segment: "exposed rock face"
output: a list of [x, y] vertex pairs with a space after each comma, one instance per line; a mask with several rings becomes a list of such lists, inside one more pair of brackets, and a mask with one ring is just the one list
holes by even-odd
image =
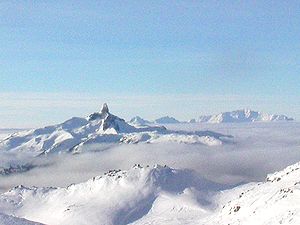
[[109, 109], [107, 104], [105, 103], [104, 103], [101, 110], [99, 111], [101, 112], [96, 112], [92, 114], [88, 117], [88, 120], [91, 121], [98, 119], [104, 119], [104, 120], [108, 118], [111, 114], [109, 113]]
[[101, 112], [103, 114], [108, 114], [109, 112], [109, 111], [107, 103], [104, 103], [102, 107]]

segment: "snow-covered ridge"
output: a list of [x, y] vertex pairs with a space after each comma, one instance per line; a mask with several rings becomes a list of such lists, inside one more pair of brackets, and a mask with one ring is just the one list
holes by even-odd
[[[226, 224], [235, 225], [254, 225], [292, 224], [296, 225], [300, 224], [300, 162], [299, 162], [281, 171], [268, 175], [264, 182], [252, 183], [246, 184], [235, 188], [220, 192], [210, 198], [209, 202], [217, 207], [208, 210], [198, 218], [190, 211], [186, 212], [192, 218], [192, 222], [188, 220], [180, 221], [184, 224], [215, 225], [222, 225]], [[156, 211], [155, 213], [151, 213], [135, 224], [168, 224], [167, 221], [171, 224], [178, 224], [178, 217], [174, 216], [173, 220], [170, 218], [162, 218], [161, 212]]]
[[217, 225], [229, 224], [234, 225], [250, 225], [255, 224], [259, 225], [272, 224], [300, 224], [300, 163], [296, 163], [279, 172], [268, 175], [264, 182], [252, 183], [221, 191], [228, 188], [206, 180], [190, 170], [180, 170], [158, 165], [144, 167], [138, 164], [126, 171], [118, 170], [111, 170], [101, 176], [95, 177], [83, 183], [73, 184], [63, 188], [53, 187], [43, 188], [18, 186], [0, 195], [0, 222], [3, 216], [15, 219], [12, 215], [30, 220], [48, 224], [71, 224], [75, 225], [92, 224], [118, 225], [129, 224], [184, 224]]
[[128, 122], [131, 124], [139, 126], [151, 125], [160, 124], [174, 124], [181, 123], [181, 122], [173, 117], [167, 116], [162, 117], [158, 118], [153, 121], [147, 120], [144, 119], [139, 116], [135, 116]]
[[169, 124], [180, 123], [180, 121], [179, 121], [173, 117], [165, 116], [160, 118], [159, 118], [154, 121], [155, 123], [160, 124]]
[[36, 155], [43, 154], [65, 152], [70, 152], [77, 153], [81, 151], [82, 147], [88, 144], [95, 144], [104, 143], [108, 144], [117, 143], [137, 143], [141, 142], [148, 143], [166, 142], [197, 143], [208, 145], [219, 145], [228, 140], [229, 136], [224, 135], [212, 132], [175, 132], [168, 130], [162, 126], [134, 126], [129, 124], [122, 119], [110, 113], [107, 104], [104, 104], [100, 112], [96, 112], [85, 118], [74, 117], [60, 124], [37, 129], [18, 132], [11, 135], [0, 142], [0, 150], [15, 151], [22, 151], [31, 152]]
[[[147, 214], [162, 198], [182, 198], [181, 206], [186, 208], [187, 211], [196, 212], [201, 215], [206, 211], [205, 207], [202, 203], [207, 201], [207, 194], [200, 194], [208, 189], [217, 190], [219, 186], [204, 179], [197, 177], [192, 171], [186, 170], [178, 170], [159, 165], [143, 167], [139, 165], [135, 165], [129, 171], [112, 170], [101, 176], [95, 177], [83, 183], [71, 185], [65, 188], [43, 188], [19, 186], [1, 195], [0, 196], [0, 212], [10, 215], [13, 214], [30, 220], [37, 221], [47, 224], [100, 224], [107, 225], [114, 224], [119, 225], [126, 224], [137, 221]], [[167, 202], [165, 205], [165, 210], [174, 210], [174, 203]]]
[[229, 224], [236, 225], [241, 224], [245, 225], [256, 224], [258, 225], [263, 224], [300, 224], [300, 163], [297, 163], [279, 172], [268, 175], [265, 182], [248, 184], [228, 191], [223, 194], [220, 201], [221, 205], [220, 209], [216, 211], [213, 215], [206, 219], [201, 224]]
[[141, 126], [145, 126], [150, 124], [153, 122], [144, 119], [139, 116], [136, 116], [132, 118], [129, 122], [131, 124]]
[[224, 112], [219, 114], [213, 115], [205, 115], [201, 116], [197, 119], [191, 119], [187, 122], [178, 120], [173, 117], [166, 116], [160, 118], [153, 121], [146, 120], [138, 116], [135, 117], [130, 120], [129, 123], [135, 125], [142, 126], [154, 124], [166, 124], [189, 123], [230, 123], [253, 122], [263, 122], [286, 121], [293, 121], [294, 119], [289, 117], [285, 115], [281, 115], [271, 114], [255, 111], [248, 109], [239, 110], [228, 112]]
[[242, 110], [238, 110], [230, 112], [226, 112], [215, 115], [204, 116], [200, 116], [197, 121], [196, 119], [194, 122], [198, 122], [217, 123], [226, 123], [245, 122], [261, 122], [282, 121], [290, 121], [294, 119], [288, 117], [284, 115], [269, 114], [250, 110], [248, 109], [244, 109]]

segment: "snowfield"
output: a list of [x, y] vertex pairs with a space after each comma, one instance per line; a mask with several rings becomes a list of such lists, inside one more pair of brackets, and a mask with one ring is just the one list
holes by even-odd
[[[226, 224], [238, 225], [243, 224], [300, 224], [300, 162], [279, 172], [269, 175], [264, 182], [252, 183], [219, 192], [218, 191], [228, 187], [208, 181], [189, 170], [177, 170], [164, 166], [156, 165], [152, 167], [136, 165], [127, 171], [111, 170], [101, 176], [95, 177], [83, 183], [71, 185], [65, 188], [43, 188], [18, 186], [0, 195], [0, 211], [6, 214], [0, 214], [0, 222], [14, 218], [6, 215], [12, 215], [47, 224], [74, 224], [78, 225], [93, 224], [105, 225], [140, 224], [201, 224], [205, 225]], [[16, 224], [34, 224], [20, 219], [12, 221]]]
[[[172, 216], [172, 220], [192, 221], [200, 218], [207, 213], [209, 206], [207, 190], [217, 190], [219, 186], [196, 176], [192, 171], [172, 169], [166, 166], [155, 165], [154, 167], [136, 165], [128, 171], [112, 170], [106, 173], [102, 176], [95, 177], [83, 183], [71, 185], [66, 188], [38, 188], [34, 187], [30, 188], [19, 186], [5, 193], [0, 196], [0, 211], [8, 214], [12, 214], [32, 220], [48, 224], [101, 224], [105, 225], [116, 224], [120, 225], [134, 222], [138, 224], [144, 224], [137, 221], [146, 215], [150, 212], [155, 215], [157, 210], [167, 212]], [[190, 214], [195, 215], [192, 219]]]
[[246, 225], [259, 224], [300, 224], [300, 163], [294, 164], [281, 171], [268, 175], [264, 182], [254, 183], [248, 184], [220, 194], [219, 205], [219, 209], [209, 217], [204, 220], [203, 224], [229, 224], [236, 225], [241, 224]]

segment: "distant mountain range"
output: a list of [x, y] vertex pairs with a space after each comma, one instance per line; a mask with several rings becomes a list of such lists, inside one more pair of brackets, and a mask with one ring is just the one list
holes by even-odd
[[173, 117], [165, 116], [157, 119], [153, 121], [146, 120], [138, 116], [134, 117], [128, 122], [135, 125], [142, 125], [140, 126], [155, 124], [171, 124], [180, 123], [180, 121], [179, 121]]
[[151, 121], [145, 120], [142, 118], [138, 116], [134, 117], [129, 121], [129, 123], [137, 125], [143, 125], [141, 126], [147, 125], [152, 123]]
[[160, 124], [169, 124], [180, 123], [180, 121], [179, 121], [173, 117], [165, 116], [166, 117], [162, 117], [155, 120], [154, 122]]
[[197, 119], [192, 119], [187, 122], [181, 122], [173, 117], [166, 116], [160, 118], [153, 121], [146, 120], [138, 116], [131, 119], [129, 122], [136, 125], [141, 125], [141, 126], [145, 125], [154, 124], [166, 124], [189, 123], [231, 123], [254, 122], [263, 122], [286, 121], [293, 121], [294, 119], [289, 117], [285, 115], [281, 115], [271, 114], [260, 112], [254, 111], [247, 109], [239, 110], [228, 112], [226, 112], [214, 115], [207, 115], [201, 116]]
[[230, 112], [226, 112], [215, 115], [204, 116], [200, 116], [197, 121], [197, 122], [218, 123], [231, 123], [250, 122], [262, 122], [283, 121], [292, 121], [293, 119], [286, 116], [287, 115], [282, 115], [270, 114], [254, 111], [247, 109], [243, 109], [245, 110], [238, 110]]
[[[34, 155], [65, 152], [78, 153], [82, 151], [82, 147], [89, 144], [104, 144], [123, 143], [127, 144], [134, 143], [141, 143], [176, 142], [191, 144], [221, 145], [225, 139], [232, 137], [209, 131], [198, 131], [194, 132], [174, 131], [168, 130], [164, 127], [159, 125], [145, 126], [149, 122], [138, 117], [131, 121], [145, 125], [143, 126], [136, 126], [128, 123], [124, 120], [110, 113], [107, 104], [104, 104], [100, 112], [93, 113], [86, 118], [74, 117], [60, 124], [49, 126], [43, 128], [27, 130], [14, 133], [0, 141], [0, 150], [27, 152], [33, 153]], [[160, 123], [175, 123], [176, 119], [169, 117], [163, 117], [156, 121]], [[4, 168], [2, 173], [18, 170], [22, 170], [25, 168], [16, 168]]]

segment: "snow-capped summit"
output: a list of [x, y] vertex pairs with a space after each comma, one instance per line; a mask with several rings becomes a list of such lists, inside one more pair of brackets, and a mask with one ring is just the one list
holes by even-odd
[[107, 104], [104, 104], [101, 110], [92, 114], [85, 118], [74, 117], [60, 124], [32, 130], [23, 131], [15, 133], [0, 141], [0, 150], [15, 151], [24, 151], [32, 153], [35, 155], [52, 153], [67, 152], [77, 153], [81, 151], [82, 147], [88, 144], [100, 144], [104, 143], [108, 144], [117, 143], [135, 143], [144, 142], [149, 143], [166, 142], [199, 143], [207, 145], [219, 145], [223, 143], [222, 138], [227, 136], [211, 132], [197, 132], [193, 133], [187, 132], [176, 132], [167, 130], [164, 126], [148, 126], [136, 127], [127, 123], [125, 120], [114, 115], [110, 112]]
[[152, 122], [149, 121], [144, 119], [139, 116], [135, 116], [137, 117], [133, 117], [129, 122], [131, 124], [139, 126], [143, 126], [151, 124]]
[[288, 117], [284, 115], [280, 115], [270, 114], [254, 111], [253, 111], [249, 109], [241, 109], [243, 110], [238, 110], [230, 112], [226, 112], [215, 115], [204, 116], [200, 116], [197, 122], [219, 123], [223, 123], [250, 122], [262, 122], [281, 121], [290, 121], [294, 119]]
[[134, 117], [129, 121], [130, 124], [139, 125], [137, 126], [142, 126], [154, 124], [176, 124], [181, 122], [179, 121], [173, 117], [167, 116], [161, 117], [152, 121], [146, 120], [138, 116]]
[[90, 121], [98, 119], [103, 119], [107, 118], [110, 114], [109, 113], [109, 109], [107, 103], [104, 103], [101, 110], [99, 111], [101, 112], [96, 112], [92, 114], [88, 117], [89, 122]]
[[180, 121], [179, 121], [173, 117], [165, 116], [160, 118], [159, 118], [154, 121], [155, 123], [160, 124], [171, 124], [180, 123]]
[[108, 133], [116, 133], [131, 132], [135, 131], [136, 128], [132, 126], [125, 122], [125, 120], [118, 117], [110, 113], [109, 111], [108, 104], [104, 103], [100, 112], [96, 112], [88, 116], [87, 120], [91, 123], [100, 125], [97, 131], [98, 132], [102, 131]]

